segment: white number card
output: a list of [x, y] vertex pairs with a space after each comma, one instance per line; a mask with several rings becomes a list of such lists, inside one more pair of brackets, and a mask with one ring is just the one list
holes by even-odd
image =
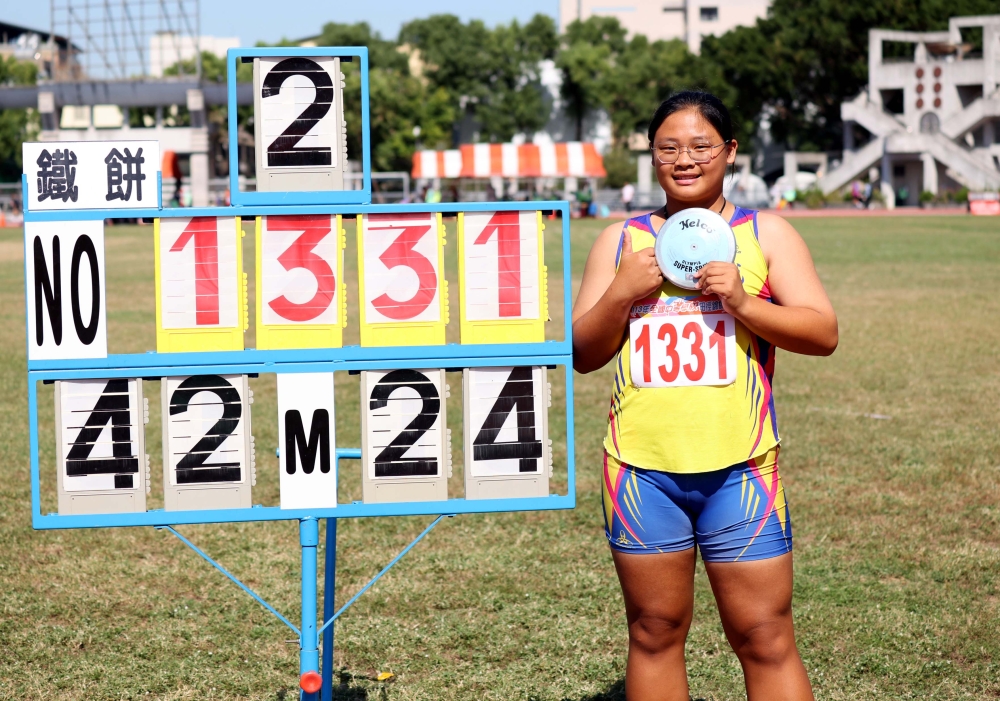
[[676, 300], [670, 303], [659, 301], [634, 305], [630, 317], [630, 355], [631, 377], [634, 386], [643, 387], [722, 386], [732, 384], [736, 378], [737, 349], [735, 336], [736, 326], [734, 317], [722, 311], [719, 301], [705, 301]]

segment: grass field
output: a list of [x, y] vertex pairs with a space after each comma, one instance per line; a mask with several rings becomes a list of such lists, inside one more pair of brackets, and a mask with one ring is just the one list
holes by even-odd
[[[993, 288], [1000, 278], [1000, 231], [992, 218], [797, 219], [840, 317], [841, 345], [834, 357], [819, 360], [779, 353], [774, 388], [783, 439], [782, 468], [795, 530], [795, 611], [799, 645], [819, 699], [997, 699], [1000, 694], [1000, 302]], [[150, 529], [33, 532], [30, 526], [21, 230], [0, 230], [0, 603], [0, 699], [296, 699], [298, 652], [290, 631], [170, 535]], [[335, 625], [338, 699], [522, 699], [588, 701], [623, 699], [626, 635], [621, 599], [602, 529], [598, 470], [611, 375], [605, 371], [577, 378], [578, 509], [571, 512], [462, 516], [444, 522]], [[299, 556], [295, 523], [189, 526], [179, 529], [294, 621], [298, 614]], [[110, 351], [140, 352], [154, 347], [151, 226], [107, 228]], [[724, 638], [704, 571], [699, 563], [688, 662], [693, 698], [722, 700], [744, 698], [740, 669]], [[336, 600], [343, 602], [426, 525], [428, 517], [341, 521]], [[277, 503], [276, 429], [273, 378], [255, 380], [254, 426], [260, 475], [253, 501]], [[358, 380], [338, 375], [337, 420], [339, 445], [358, 445]], [[42, 413], [43, 511], [55, 511], [51, 398]], [[600, 223], [574, 223], [573, 270], [577, 277]], [[155, 485], [159, 483], [158, 382], [144, 388], [151, 405], [150, 442]], [[460, 407], [448, 407], [455, 438], [454, 495], [461, 485]], [[360, 497], [356, 463], [345, 463], [340, 500]], [[396, 674], [388, 683], [374, 680], [380, 670]], [[163, 493], [155, 486], [150, 507], [160, 506]]]

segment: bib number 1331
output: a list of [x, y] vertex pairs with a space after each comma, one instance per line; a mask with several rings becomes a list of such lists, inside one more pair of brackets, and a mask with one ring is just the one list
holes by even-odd
[[673, 316], [648, 315], [630, 320], [630, 362], [632, 383], [638, 387], [721, 386], [733, 383], [736, 377], [737, 348], [735, 334], [735, 319], [730, 314], [685, 314]]

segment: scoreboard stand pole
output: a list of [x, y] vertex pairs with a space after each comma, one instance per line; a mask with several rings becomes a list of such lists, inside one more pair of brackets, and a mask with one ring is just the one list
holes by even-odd
[[[331, 620], [334, 613], [336, 573], [337, 518], [327, 518], [324, 582], [323, 621]], [[331, 623], [323, 632], [321, 673], [322, 678], [321, 701], [332, 701], [333, 688], [334, 640], [334, 627]]]
[[[313, 517], [299, 519], [299, 524], [302, 570], [301, 595], [301, 629], [297, 627], [250, 588], [171, 526], [157, 526], [155, 530], [166, 530], [233, 582], [293, 631], [300, 640], [300, 701], [332, 701], [333, 679], [334, 622], [369, 589], [395, 565], [445, 517], [453, 517], [453, 514], [442, 514], [436, 518], [374, 577], [334, 613], [337, 536], [337, 518], [327, 518], [326, 547], [324, 569], [323, 625], [317, 631], [317, 615], [319, 520]], [[336, 449], [337, 470], [341, 459], [360, 459], [361, 449]], [[321, 666], [320, 661], [319, 635], [323, 638]]]

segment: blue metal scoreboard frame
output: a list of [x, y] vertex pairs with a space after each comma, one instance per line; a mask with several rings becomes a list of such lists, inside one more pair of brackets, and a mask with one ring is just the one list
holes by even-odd
[[[153, 526], [171, 531], [265, 606], [301, 637], [300, 672], [315, 673], [318, 669], [318, 635], [325, 630], [322, 698], [328, 698], [332, 659], [332, 623], [367, 587], [333, 615], [332, 581], [336, 549], [336, 519], [381, 516], [429, 515], [450, 516], [458, 514], [571, 509], [576, 506], [573, 369], [572, 360], [570, 221], [569, 203], [563, 201], [371, 205], [367, 48], [360, 47], [325, 47], [305, 49], [289, 48], [230, 49], [228, 55], [229, 118], [231, 207], [163, 208], [157, 179], [157, 207], [126, 209], [25, 210], [25, 222], [91, 221], [120, 218], [243, 217], [302, 215], [454, 214], [477, 212], [557, 212], [561, 219], [563, 339], [539, 342], [321, 348], [294, 350], [261, 350], [120, 354], [95, 359], [27, 360], [32, 526], [38, 530], [138, 526]], [[295, 373], [378, 370], [475, 368], [529, 365], [564, 369], [565, 385], [567, 493], [547, 496], [378, 503], [341, 503], [331, 508], [285, 509], [275, 506], [217, 509], [74, 515], [42, 512], [39, 457], [38, 383], [65, 380], [133, 378], [162, 378], [181, 375]], [[258, 57], [293, 57], [355, 56], [360, 58], [363, 186], [361, 190], [302, 192], [239, 192], [236, 114], [236, 61]], [[297, 628], [172, 528], [185, 524], [298, 520], [303, 554], [302, 629]], [[318, 542], [318, 519], [328, 519], [327, 597], [323, 627], [316, 627], [316, 546]], [[360, 450], [338, 448], [334, 465], [336, 470], [342, 458], [360, 458]], [[22, 181], [25, 204], [30, 203], [27, 175]], [[26, 235], [25, 278], [27, 300], [29, 277]], [[311, 693], [302, 698], [319, 698]]]

